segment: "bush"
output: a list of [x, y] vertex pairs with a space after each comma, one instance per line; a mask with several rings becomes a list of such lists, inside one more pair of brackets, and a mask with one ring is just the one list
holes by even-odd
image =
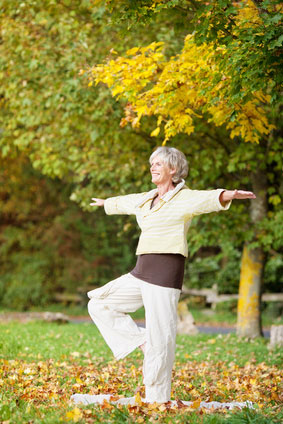
[[266, 316], [268, 316], [268, 318], [277, 318], [283, 315], [283, 302], [277, 301], [279, 302], [263, 302], [262, 305], [262, 310], [264, 311]]
[[215, 311], [218, 312], [231, 312], [236, 313], [237, 311], [237, 301], [236, 299], [232, 299], [227, 301], [217, 303], [215, 307]]

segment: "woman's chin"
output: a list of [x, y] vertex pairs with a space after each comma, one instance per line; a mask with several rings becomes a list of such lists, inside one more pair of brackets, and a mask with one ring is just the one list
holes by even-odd
[[152, 178], [152, 183], [156, 185], [158, 184], [158, 179]]

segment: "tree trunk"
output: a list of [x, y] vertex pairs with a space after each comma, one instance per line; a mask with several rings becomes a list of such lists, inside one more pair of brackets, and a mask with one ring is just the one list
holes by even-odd
[[[244, 247], [242, 256], [239, 295], [238, 306], [237, 335], [252, 338], [262, 336], [261, 315], [261, 304], [262, 278], [265, 260], [265, 256], [261, 247], [249, 249], [247, 243]], [[267, 181], [266, 176], [263, 171], [259, 170], [252, 174], [252, 182], [253, 190], [257, 198], [251, 201], [251, 207], [250, 212], [252, 222], [255, 228], [255, 240], [258, 234], [257, 225], [267, 214]]]
[[262, 335], [260, 312], [261, 279], [263, 267], [263, 257], [261, 249], [249, 249], [245, 244], [242, 257], [239, 294], [238, 307], [237, 335], [252, 338]]

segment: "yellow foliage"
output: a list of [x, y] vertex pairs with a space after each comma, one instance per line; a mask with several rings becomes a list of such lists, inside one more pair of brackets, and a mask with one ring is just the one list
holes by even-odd
[[[265, 113], [261, 105], [270, 102], [270, 97], [260, 91], [254, 93], [252, 100], [245, 102], [240, 100], [235, 106], [230, 103], [230, 89], [231, 81], [230, 70], [228, 60], [225, 72], [219, 67], [219, 58], [223, 59], [227, 53], [225, 46], [219, 46], [215, 49], [212, 44], [205, 43], [197, 45], [191, 33], [185, 38], [184, 47], [180, 54], [167, 60], [163, 53], [164, 43], [156, 42], [142, 48], [136, 47], [127, 51], [124, 57], [118, 57], [111, 59], [103, 65], [96, 65], [88, 71], [91, 86], [92, 81], [104, 83], [110, 88], [113, 96], [126, 99], [128, 103], [125, 109], [125, 116], [120, 123], [122, 127], [129, 123], [135, 128], [139, 127], [142, 116], [156, 116], [158, 120], [156, 129], [152, 131], [151, 136], [158, 136], [160, 132], [160, 127], [163, 122], [165, 136], [163, 145], [172, 137], [179, 133], [184, 133], [189, 135], [194, 131], [195, 119], [201, 117], [203, 113], [208, 113], [210, 122], [218, 126], [225, 125], [230, 132], [231, 139], [239, 135], [244, 141], [259, 142], [261, 136], [269, 133], [274, 127], [268, 123]], [[260, 19], [257, 10], [251, 1], [245, 0], [244, 5], [238, 4], [239, 12], [237, 18], [248, 25], [253, 25]]]
[[83, 418], [83, 415], [79, 408], [75, 407], [73, 410], [66, 412], [65, 419], [68, 421], [72, 421], [77, 422]]
[[261, 23], [261, 20], [260, 15], [257, 8], [253, 2], [252, 0], [245, 0], [243, 1], [238, 3], [237, 1], [234, 6], [238, 7], [238, 13], [235, 18], [236, 23], [243, 23], [248, 27], [254, 26], [259, 23]]
[[191, 406], [192, 409], [197, 409], [199, 408], [201, 403], [201, 399], [198, 399], [194, 401]]
[[157, 127], [156, 129], [152, 131], [150, 135], [153, 137], [155, 136], [159, 136], [158, 135], [160, 131], [160, 127]]
[[137, 392], [135, 396], [135, 403], [140, 406], [142, 405], [142, 400], [139, 392]]

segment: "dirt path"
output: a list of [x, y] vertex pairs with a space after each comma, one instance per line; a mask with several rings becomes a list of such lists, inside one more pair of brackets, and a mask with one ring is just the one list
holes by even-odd
[[[0, 323], [6, 323], [14, 321], [18, 321], [24, 323], [37, 320], [42, 320], [50, 322], [67, 322], [79, 324], [82, 323], [91, 323], [92, 321], [89, 316], [68, 316], [60, 313], [46, 312], [8, 312], [6, 313], [0, 313]], [[204, 324], [200, 323], [196, 325], [200, 333], [211, 334], [227, 334], [236, 332], [236, 328], [226, 323], [212, 323]], [[266, 339], [270, 337], [270, 328], [264, 328], [263, 332]], [[136, 320], [137, 324], [144, 327], [146, 321], [142, 320]]]

